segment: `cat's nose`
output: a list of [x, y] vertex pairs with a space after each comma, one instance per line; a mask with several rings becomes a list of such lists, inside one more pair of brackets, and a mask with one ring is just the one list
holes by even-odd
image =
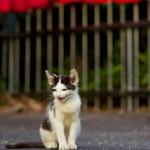
[[57, 97], [60, 98], [61, 96], [60, 92], [59, 94], [58, 92]]

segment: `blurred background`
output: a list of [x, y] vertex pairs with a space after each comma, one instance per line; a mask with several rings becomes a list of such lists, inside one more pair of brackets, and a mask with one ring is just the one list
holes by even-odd
[[78, 72], [80, 81], [79, 84], [79, 92], [82, 98], [82, 109], [88, 111], [106, 111], [131, 112], [150, 111], [150, 1], [146, 0], [58, 0], [6, 0], [0, 2], [0, 113], [11, 113], [19, 111], [25, 111], [29, 112], [33, 110], [36, 112], [45, 110], [45, 106], [48, 102], [47, 95], [41, 99], [45, 102], [41, 104], [40, 94], [50, 90], [44, 70], [48, 70], [55, 74], [68, 74], [74, 67]]

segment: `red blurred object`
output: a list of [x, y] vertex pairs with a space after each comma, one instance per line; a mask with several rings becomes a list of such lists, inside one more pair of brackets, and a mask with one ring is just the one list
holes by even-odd
[[60, 3], [64, 4], [68, 3], [72, 3], [83, 2], [83, 0], [59, 0]]
[[[84, 2], [86, 2], [86, 3], [106, 3], [108, 0], [83, 0]], [[110, 0], [109, 0], [110, 1]]]
[[134, 3], [142, 1], [140, 0], [57, 0], [60, 2], [64, 4], [67, 3], [71, 3], [80, 2], [93, 3], [105, 3], [110, 2], [123, 3]]
[[29, 0], [13, 0], [13, 2], [11, 6], [12, 6], [11, 9], [12, 11], [19, 12], [26, 12], [28, 9], [28, 5], [27, 7], [28, 1]]
[[49, 2], [49, 0], [28, 0], [28, 8], [48, 8]]
[[11, 11], [18, 12], [27, 12], [28, 9], [32, 9], [41, 8], [45, 9], [54, 4], [55, 2], [59, 2], [63, 4], [70, 3], [82, 2], [89, 3], [105, 3], [109, 1], [119, 3], [136, 3], [142, 1], [140, 0], [0, 0], [0, 12], [4, 12], [6, 13]]
[[112, 0], [113, 2], [120, 3], [137, 3], [141, 1], [142, 0]]
[[11, 0], [0, 0], [0, 12], [9, 12], [11, 10], [11, 6], [10, 8], [11, 4]]

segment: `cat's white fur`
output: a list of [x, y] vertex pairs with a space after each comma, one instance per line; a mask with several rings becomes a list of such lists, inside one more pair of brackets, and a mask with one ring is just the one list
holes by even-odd
[[[50, 131], [40, 128], [40, 133], [42, 141], [46, 148], [57, 148], [57, 147], [59, 144], [59, 150], [73, 149], [77, 149], [76, 140], [76, 139], [80, 132], [80, 118], [79, 116], [81, 104], [81, 100], [78, 94], [78, 88], [74, 89], [76, 90], [71, 90], [63, 91], [63, 89], [66, 89], [66, 86], [59, 81], [57, 85], [55, 87], [56, 90], [53, 94], [55, 98], [54, 101], [55, 113], [54, 115], [54, 111], [53, 111], [48, 108], [47, 115], [50, 121], [52, 127], [52, 131]], [[77, 86], [78, 80], [78, 75], [75, 80], [76, 82], [72, 83], [76, 86]], [[74, 73], [77, 73], [75, 69], [74, 69], [69, 73], [73, 73], [70, 75], [74, 75]], [[48, 79], [49, 79], [49, 76], [52, 80], [52, 78], [48, 72], [46, 72]], [[58, 97], [64, 98], [64, 100], [62, 101], [60, 101]], [[49, 81], [50, 84], [51, 83], [50, 80]]]

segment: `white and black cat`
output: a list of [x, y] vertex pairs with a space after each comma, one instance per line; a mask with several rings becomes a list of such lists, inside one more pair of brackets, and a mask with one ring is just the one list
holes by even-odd
[[53, 101], [49, 104], [44, 121], [43, 122], [40, 129], [40, 133], [43, 144], [41, 143], [28, 143], [8, 144], [7, 143], [6, 148], [44, 148], [42, 147], [51, 148], [57, 148], [61, 150], [72, 149], [77, 149], [76, 140], [76, 139], [80, 132], [80, 116], [79, 118], [81, 104], [81, 100], [78, 93], [78, 84], [79, 80], [77, 71], [73, 68], [68, 75], [62, 75], [58, 76], [54, 74], [53, 74], [46, 70], [46, 74], [54, 97]]

